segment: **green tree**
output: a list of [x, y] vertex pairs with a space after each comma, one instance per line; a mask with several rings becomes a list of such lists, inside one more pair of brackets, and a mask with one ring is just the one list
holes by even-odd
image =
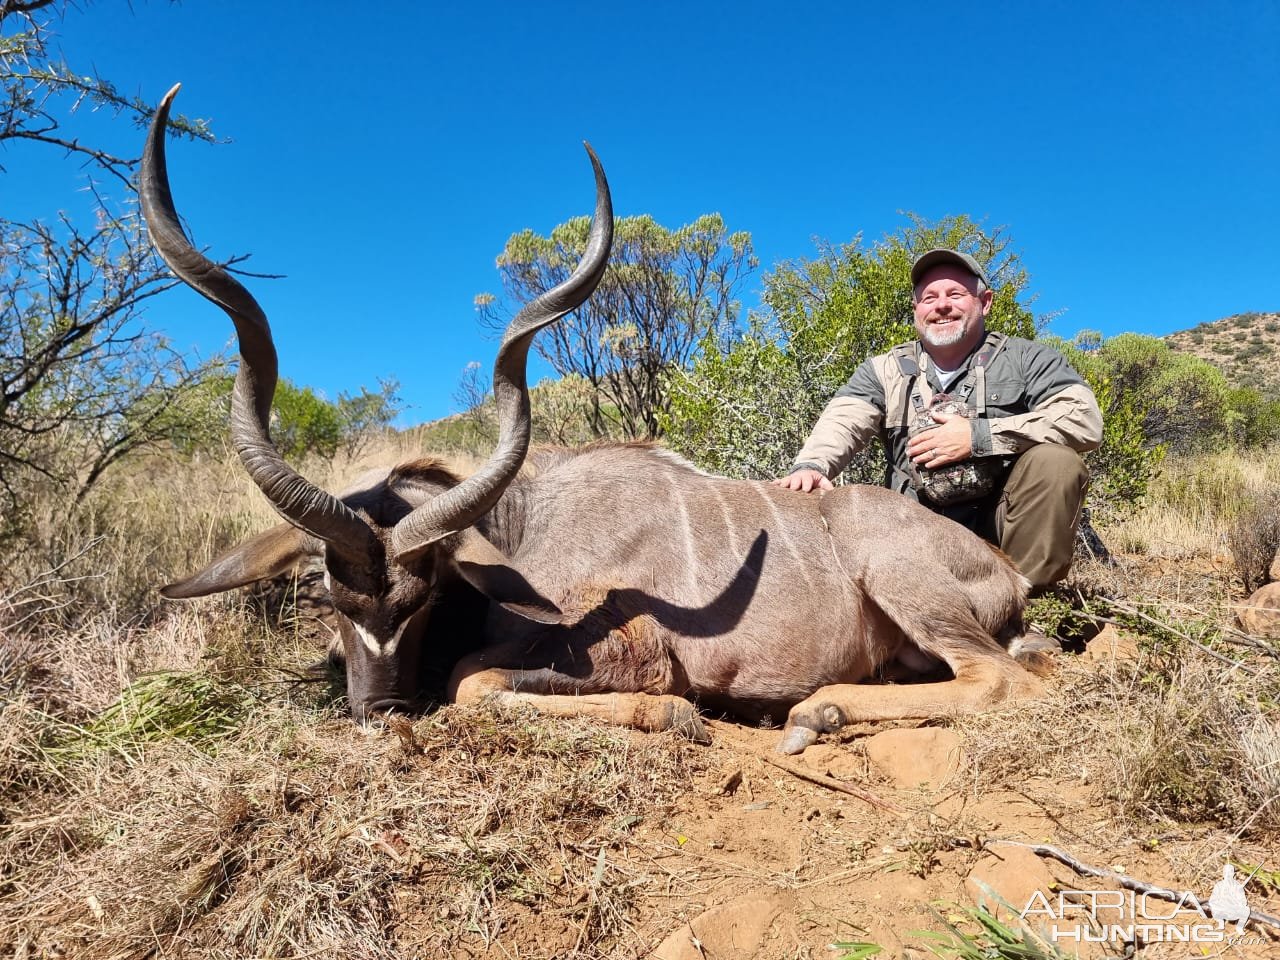
[[[986, 267], [996, 293], [988, 324], [993, 329], [1025, 337], [1035, 336], [1036, 321], [1024, 299], [1027, 275], [1003, 231], [985, 232], [968, 217], [951, 217], [933, 224], [912, 216], [909, 226], [869, 247], [860, 238], [841, 246], [823, 246], [814, 259], [782, 264], [764, 278], [763, 311], [750, 317], [747, 330], [729, 343], [708, 336], [691, 369], [668, 372], [669, 411], [663, 422], [669, 443], [707, 469], [730, 476], [765, 478], [785, 473], [826, 403], [862, 360], [914, 337], [910, 265], [917, 254], [936, 246], [948, 246], [972, 253]], [[874, 448], [856, 456], [844, 476], [854, 482], [879, 482], [883, 474], [882, 453]]]
[[[701, 343], [721, 344], [736, 326], [739, 307], [736, 297], [740, 285], [756, 266], [749, 233], [730, 233], [719, 214], [709, 214], [671, 231], [647, 216], [616, 219], [611, 261], [594, 295], [581, 307], [537, 336], [534, 346], [560, 376], [579, 376], [590, 388], [588, 423], [594, 436], [656, 437], [660, 434], [668, 400], [662, 386], [667, 372], [687, 366]], [[547, 238], [529, 230], [511, 236], [497, 262], [504, 292], [509, 302], [524, 303], [567, 279], [585, 249], [590, 220], [583, 216], [556, 227]], [[483, 327], [501, 331], [510, 317], [492, 294], [481, 294], [476, 301]]]
[[1103, 419], [1103, 437], [1101, 446], [1086, 456], [1092, 477], [1088, 498], [1091, 509], [1104, 516], [1127, 513], [1139, 504], [1145, 495], [1155, 470], [1165, 453], [1165, 448], [1149, 440], [1144, 427], [1145, 413], [1139, 396], [1128, 390], [1113, 377], [1113, 370], [1102, 352], [1104, 339], [1094, 331], [1081, 331], [1072, 342], [1053, 337], [1047, 339], [1088, 382], [1098, 401]]
[[[95, 201], [91, 227], [68, 215], [22, 222], [0, 217], [0, 539], [21, 529], [34, 489], [47, 488], [77, 504], [111, 466], [132, 451], [172, 439], [185, 428], [179, 415], [185, 398], [216, 365], [193, 364], [170, 349], [165, 340], [141, 327], [140, 312], [145, 302], [175, 283], [142, 238], [138, 218], [129, 206], [135, 161], [94, 145], [79, 135], [74, 122], [75, 107], [84, 104], [130, 116], [140, 124], [150, 118], [151, 105], [121, 94], [108, 80], [73, 68], [54, 54], [50, 24], [72, 6], [52, 0], [0, 1], [0, 83], [5, 95], [0, 110], [0, 142], [8, 150], [45, 149], [50, 158], [68, 156], [87, 165], [88, 195]], [[213, 139], [204, 123], [178, 118], [170, 125], [174, 131], [198, 139]], [[103, 179], [126, 197], [115, 201], [100, 188]]]
[[[271, 436], [282, 456], [296, 460], [309, 454], [331, 459], [341, 447], [348, 456], [355, 456], [380, 431], [388, 428], [402, 407], [395, 380], [381, 381], [377, 392], [361, 387], [357, 394], [340, 394], [337, 402], [330, 402], [312, 387], [296, 385], [286, 377], [278, 381], [272, 409]], [[206, 448], [222, 448], [226, 442], [234, 377], [225, 374], [205, 380], [184, 412], [184, 422], [191, 429], [180, 446], [187, 454]]]
[[394, 379], [378, 380], [378, 391], [372, 391], [363, 386], [354, 394], [340, 392], [336, 406], [340, 427], [342, 446], [348, 456], [355, 457], [377, 435], [388, 430], [404, 406], [399, 396], [399, 383]]
[[1142, 417], [1142, 430], [1148, 446], [1162, 446], [1172, 453], [1188, 453], [1221, 444], [1224, 437], [1230, 436], [1234, 419], [1229, 401], [1231, 389], [1225, 377], [1217, 367], [1194, 355], [1173, 350], [1163, 339], [1134, 333], [1124, 333], [1100, 342], [1094, 352], [1095, 361], [1111, 382], [1116, 392], [1129, 400]]

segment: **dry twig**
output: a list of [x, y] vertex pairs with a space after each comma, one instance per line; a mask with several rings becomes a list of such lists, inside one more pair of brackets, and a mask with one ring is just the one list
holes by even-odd
[[[1209, 655], [1235, 668], [1256, 676], [1259, 671], [1214, 649], [1167, 623], [1145, 613], [1135, 605], [1110, 598], [1106, 603], [1113, 608], [1136, 617], [1189, 643]], [[1094, 617], [1098, 621], [1119, 626], [1126, 625], [1108, 617]]]
[[849, 795], [880, 809], [899, 815], [905, 815], [905, 811], [900, 807], [870, 792], [854, 786], [830, 776], [807, 770], [800, 766], [757, 749], [738, 733], [731, 724], [704, 720], [704, 723], [709, 723], [722, 733], [727, 733], [729, 738], [735, 740], [738, 746], [765, 762], [798, 778], [822, 787]]

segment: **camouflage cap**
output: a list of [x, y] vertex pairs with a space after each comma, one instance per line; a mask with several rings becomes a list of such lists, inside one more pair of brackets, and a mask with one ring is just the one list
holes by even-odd
[[956, 264], [979, 278], [989, 288], [991, 283], [982, 267], [972, 256], [949, 248], [934, 248], [917, 257], [911, 269], [911, 280], [913, 288], [918, 285], [921, 277], [930, 269], [941, 264]]

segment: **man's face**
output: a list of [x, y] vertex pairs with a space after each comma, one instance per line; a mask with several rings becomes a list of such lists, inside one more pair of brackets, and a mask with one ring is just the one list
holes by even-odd
[[929, 346], [963, 349], [965, 353], [979, 343], [985, 334], [984, 319], [990, 311], [993, 295], [989, 289], [977, 294], [979, 280], [959, 265], [941, 264], [927, 271], [916, 288], [914, 311], [916, 329], [922, 341]]

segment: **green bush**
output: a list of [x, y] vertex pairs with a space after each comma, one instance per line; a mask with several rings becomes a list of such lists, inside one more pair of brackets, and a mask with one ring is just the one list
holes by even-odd
[[1227, 396], [1231, 438], [1236, 445], [1251, 448], [1263, 446], [1280, 440], [1280, 398], [1264, 395], [1256, 387], [1244, 386], [1229, 390]]
[[1142, 430], [1147, 446], [1165, 446], [1171, 453], [1193, 453], [1220, 445], [1224, 436], [1229, 435], [1233, 417], [1229, 402], [1231, 389], [1223, 373], [1209, 361], [1172, 349], [1163, 339], [1132, 333], [1125, 333], [1100, 342], [1094, 350], [1070, 349], [1082, 343], [1080, 336], [1065, 349], [1076, 368], [1083, 373], [1087, 367], [1095, 378], [1109, 380], [1117, 394], [1124, 397], [1142, 417]]
[[342, 421], [337, 407], [320, 396], [310, 387], [296, 387], [290, 381], [282, 379], [277, 386], [273, 402], [271, 433], [278, 450], [286, 458], [298, 458], [309, 452], [328, 458], [336, 453], [342, 437]]
[[[270, 428], [272, 439], [285, 459], [297, 459], [309, 453], [331, 459], [341, 446], [350, 455], [355, 455], [377, 432], [388, 428], [402, 408], [396, 380], [380, 381], [378, 391], [371, 391], [362, 386], [357, 394], [341, 393], [336, 403], [330, 402], [311, 387], [299, 387], [283, 377], [277, 384], [273, 400]], [[197, 451], [222, 448], [227, 440], [233, 377], [226, 375], [207, 379], [184, 405], [182, 412], [185, 426], [177, 444], [180, 450], [189, 455]]]

